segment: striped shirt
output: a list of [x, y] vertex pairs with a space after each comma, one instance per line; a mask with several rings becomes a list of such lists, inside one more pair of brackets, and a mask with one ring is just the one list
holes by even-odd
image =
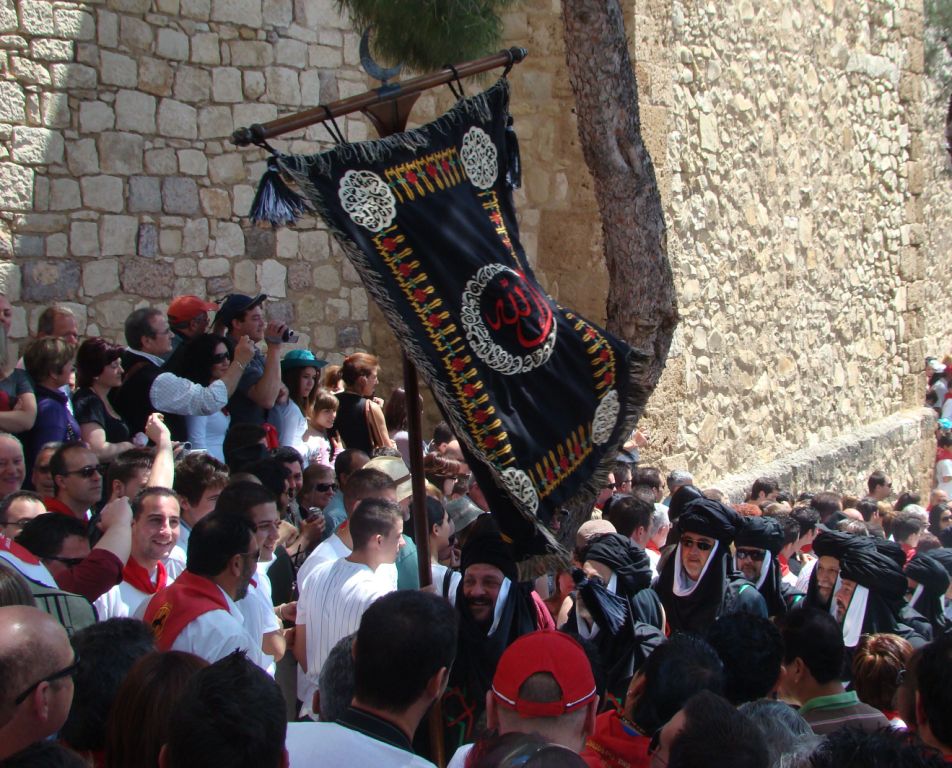
[[306, 626], [307, 669], [303, 691], [299, 685], [298, 697], [304, 702], [304, 714], [310, 714], [310, 704], [317, 689], [320, 671], [330, 652], [338, 641], [357, 630], [363, 613], [376, 599], [392, 591], [394, 587], [389, 585], [365, 565], [341, 558], [335, 561], [322, 563], [315, 567], [302, 584], [297, 607], [297, 624]]

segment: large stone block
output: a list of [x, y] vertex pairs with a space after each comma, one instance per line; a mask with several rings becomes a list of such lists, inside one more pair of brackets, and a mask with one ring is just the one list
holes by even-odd
[[138, 72], [135, 60], [131, 57], [101, 49], [100, 76], [103, 83], [127, 88], [136, 88], [138, 81]]
[[137, 52], [150, 53], [155, 39], [154, 27], [142, 19], [129, 15], [125, 15], [120, 18], [120, 38], [124, 46]]
[[198, 136], [202, 139], [222, 139], [228, 137], [234, 129], [231, 108], [223, 106], [201, 107], [198, 116]]
[[211, 98], [211, 76], [208, 71], [202, 68], [185, 66], [179, 66], [176, 72], [173, 93], [176, 99], [187, 102], [205, 103]]
[[[93, 90], [97, 89], [99, 82], [97, 69], [93, 67], [79, 64], [54, 63], [49, 67], [52, 86], [58, 89], [85, 90]], [[118, 78], [123, 78], [128, 71], [120, 68], [117, 73]], [[136, 84], [133, 79], [132, 85]]]
[[30, 45], [31, 54], [34, 59], [40, 61], [52, 61], [65, 62], [72, 61], [74, 56], [74, 45], [72, 41], [45, 38], [47, 39], [34, 39]]
[[125, 176], [142, 173], [143, 168], [144, 138], [138, 134], [119, 132], [103, 132], [98, 139], [102, 172], [119, 174]]
[[214, 185], [229, 185], [238, 183], [245, 180], [246, 172], [242, 156], [236, 152], [209, 158], [209, 178]]
[[191, 62], [198, 64], [204, 64], [216, 66], [221, 63], [220, 42], [219, 35], [214, 33], [197, 33], [191, 37]]
[[266, 70], [266, 89], [265, 96], [268, 101], [284, 105], [296, 106], [301, 104], [301, 94], [297, 71], [286, 67], [271, 67]]
[[190, 219], [185, 222], [182, 233], [182, 249], [183, 253], [193, 253], [202, 252], [209, 247], [209, 222], [207, 218], [201, 218], [199, 219]]
[[82, 282], [84, 295], [91, 297], [116, 291], [120, 288], [118, 272], [118, 259], [98, 259], [84, 264], [82, 270]]
[[237, 224], [232, 222], [218, 222], [215, 237], [215, 243], [214, 254], [221, 256], [230, 257], [243, 256], [245, 251], [245, 241], [244, 234], [241, 227]]
[[80, 123], [80, 130], [85, 133], [96, 133], [107, 130], [112, 130], [115, 126], [116, 115], [113, 107], [101, 101], [82, 101], [80, 105], [79, 119]]
[[262, 26], [262, 7], [261, 0], [212, 0], [212, 6], [211, 17], [213, 21], [234, 23], [257, 29]]
[[133, 216], [107, 215], [102, 217], [100, 224], [100, 234], [101, 252], [103, 256], [130, 256], [136, 252], [136, 243], [138, 231], [138, 220]]
[[30, 261], [22, 264], [23, 278], [21, 294], [23, 300], [28, 302], [45, 303], [73, 299], [77, 297], [80, 281], [80, 265], [75, 261]]
[[174, 69], [165, 60], [147, 57], [139, 57], [139, 89], [156, 96], [166, 96], [171, 95], [174, 75]]
[[174, 272], [170, 263], [165, 260], [137, 258], [131, 258], [123, 260], [122, 281], [122, 287], [125, 291], [134, 295], [167, 300], [173, 294]]
[[75, 256], [99, 256], [99, 230], [97, 222], [87, 221], [75, 221], [70, 224], [69, 245], [70, 252]]
[[0, 261], [0, 291], [9, 301], [14, 302], [19, 301], [21, 297], [21, 271], [20, 266], [11, 261]]
[[156, 225], [151, 223], [140, 223], [138, 229], [136, 241], [136, 255], [149, 258], [156, 256], [159, 250], [159, 235]]
[[154, 133], [156, 129], [156, 100], [154, 96], [132, 90], [121, 90], [116, 93], [115, 106], [116, 126], [119, 130], [136, 132], [146, 134]]
[[213, 70], [212, 75], [212, 91], [213, 99], [218, 102], [241, 102], [243, 98], [241, 71], [231, 67], [224, 67]]
[[158, 114], [158, 131], [165, 136], [192, 139], [197, 138], [197, 110], [193, 107], [171, 99], [163, 99], [159, 105]]
[[96, 36], [96, 24], [92, 14], [78, 8], [71, 8], [53, 7], [53, 28], [58, 36], [74, 40], [93, 40]]
[[129, 180], [129, 197], [128, 204], [130, 212], [159, 212], [162, 208], [160, 181], [158, 178], [145, 176], [132, 176]]
[[42, 128], [20, 126], [13, 129], [12, 157], [15, 162], [31, 165], [50, 164], [62, 163], [64, 159], [64, 141], [61, 132]]
[[180, 172], [187, 175], [202, 176], [206, 176], [208, 166], [206, 154], [198, 150], [184, 149], [178, 151], [179, 161], [179, 168]]
[[261, 289], [261, 292], [273, 297], [285, 297], [287, 285], [287, 268], [277, 260], [273, 259], [268, 259], [257, 265], [257, 271], [258, 283]]
[[56, 33], [53, 11], [53, 4], [44, 0], [19, 0], [20, 29], [23, 33], [31, 35], [52, 35]]
[[189, 48], [188, 37], [181, 31], [170, 28], [163, 28], [158, 31], [156, 46], [156, 55], [162, 58], [178, 61], [187, 61], [189, 57]]
[[273, 48], [269, 43], [258, 41], [232, 41], [229, 46], [231, 55], [231, 63], [236, 66], [243, 67], [264, 67], [273, 63]]
[[23, 89], [19, 84], [9, 81], [0, 81], [0, 121], [7, 123], [22, 123], [25, 119], [25, 97]]
[[95, 141], [91, 139], [83, 139], [69, 142], [66, 149], [67, 157], [67, 166], [72, 175], [76, 177], [99, 172], [99, 159]]
[[170, 177], [162, 180], [162, 191], [163, 209], [168, 214], [195, 215], [199, 210], [198, 186], [194, 179], [179, 177]]
[[33, 189], [34, 173], [32, 169], [8, 162], [0, 162], [0, 209], [17, 211], [30, 210], [33, 205]]
[[72, 210], [80, 208], [82, 204], [81, 199], [79, 183], [75, 180], [71, 178], [55, 178], [51, 180], [50, 191], [50, 208], [53, 210]]
[[113, 176], [100, 175], [83, 177], [80, 181], [83, 202], [84, 206], [96, 210], [115, 212], [121, 212], [124, 206], [123, 195], [123, 184], [120, 178]]

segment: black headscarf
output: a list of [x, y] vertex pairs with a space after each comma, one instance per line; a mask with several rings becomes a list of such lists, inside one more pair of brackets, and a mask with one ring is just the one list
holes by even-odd
[[918, 599], [911, 603], [911, 607], [927, 619], [931, 623], [934, 638], [952, 631], [952, 622], [944, 614], [942, 599], [950, 585], [950, 576], [941, 562], [932, 556], [931, 553], [918, 553], [907, 563], [905, 571], [907, 577], [922, 586], [922, 592]]
[[840, 560], [840, 575], [868, 589], [869, 593], [862, 628], [862, 634], [892, 633], [904, 635], [906, 630], [901, 627], [900, 614], [905, 604], [904, 597], [906, 592], [907, 582], [893, 551], [889, 547], [882, 550], [873, 537], [854, 536], [852, 542], [842, 550]]
[[491, 686], [496, 667], [503, 652], [515, 639], [537, 629], [536, 611], [531, 582], [518, 583], [515, 563], [497, 528], [493, 527], [480, 532], [478, 536], [467, 541], [460, 556], [464, 576], [467, 568], [476, 563], [488, 564], [499, 568], [511, 582], [508, 595], [502, 607], [498, 626], [491, 635], [487, 635], [487, 627], [474, 619], [464, 594], [462, 579], [458, 588], [455, 603], [460, 618], [457, 656], [451, 672], [449, 686], [444, 698], [444, 719], [445, 723], [456, 722], [455, 726], [447, 729], [447, 736], [453, 739], [449, 744], [456, 746], [472, 739], [474, 726], [484, 710], [486, 693]]
[[783, 586], [780, 564], [777, 557], [783, 547], [785, 538], [782, 526], [776, 519], [768, 517], [746, 517], [734, 540], [735, 547], [747, 547], [765, 550], [770, 553], [769, 569], [759, 588], [760, 594], [764, 597], [769, 617], [786, 614], [788, 604], [784, 597], [786, 591]]
[[[657, 594], [649, 589], [652, 569], [647, 554], [627, 537], [616, 533], [610, 533], [592, 538], [582, 554], [582, 560], [600, 563], [611, 569], [616, 577], [616, 590], [613, 595], [599, 579], [590, 579], [578, 568], [573, 573], [578, 593], [600, 631], [593, 639], [603, 671], [609, 693], [622, 702], [633, 674], [653, 650], [664, 641], [662, 610]], [[574, 635], [578, 632], [576, 606], [571, 612], [565, 629]]]
[[670, 522], [674, 524], [680, 516], [687, 504], [697, 499], [704, 498], [702, 493], [699, 489], [692, 485], [686, 485], [678, 488], [671, 497], [668, 509]]
[[[822, 529], [813, 541], [813, 551], [817, 558], [826, 556], [841, 560], [845, 551], [859, 540], [857, 536], [838, 531]], [[829, 612], [833, 599], [832, 593], [828, 600], [824, 601], [820, 599], [817, 584], [817, 563], [811, 572], [806, 596], [803, 601], [804, 605], [818, 608]]]
[[[718, 542], [717, 549], [710, 555], [706, 569], [697, 585], [689, 596], [679, 596], [673, 591], [677, 569], [681, 567], [677, 544], [667, 550], [655, 588], [664, 607], [668, 623], [673, 631], [688, 631], [703, 634], [722, 611], [729, 581], [734, 577], [731, 552], [729, 546], [742, 522], [740, 515], [722, 503], [702, 497], [695, 497], [684, 506], [675, 525], [679, 535], [690, 532], [715, 538]], [[685, 485], [679, 492], [691, 487]]]

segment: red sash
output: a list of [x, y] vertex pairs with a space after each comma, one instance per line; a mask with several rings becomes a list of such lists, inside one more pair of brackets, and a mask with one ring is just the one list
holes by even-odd
[[145, 594], [154, 594], [167, 586], [167, 574], [165, 566], [160, 560], [157, 564], [157, 583], [153, 585], [149, 572], [131, 556], [123, 568], [122, 578], [129, 584]]
[[156, 639], [156, 644], [160, 651], [168, 651], [184, 628], [192, 621], [205, 613], [216, 610], [228, 610], [228, 604], [219, 587], [208, 579], [185, 570], [172, 585], [159, 592], [150, 600], [144, 615], [143, 620], [151, 629]]

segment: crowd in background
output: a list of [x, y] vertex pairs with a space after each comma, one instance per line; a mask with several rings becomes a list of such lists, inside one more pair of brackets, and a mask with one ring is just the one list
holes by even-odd
[[[949, 365], [927, 360], [927, 402], [939, 415], [934, 477], [922, 478], [929, 495], [895, 488], [886, 472], [871, 466], [863, 488], [786, 489], [776, 478], [760, 477], [742, 503], [731, 503], [717, 487], [700, 488], [687, 468], [663, 473], [638, 461], [648, 437], [636, 432], [624, 446], [560, 570], [536, 574], [517, 562], [470, 471], [456, 435], [442, 422], [424, 446], [410, 445], [404, 390], [377, 398], [380, 365], [372, 354], [355, 353], [333, 366], [305, 349], [284, 350], [297, 339], [284, 322], [266, 319], [266, 297], [233, 294], [214, 304], [196, 296], [177, 296], [166, 309], [138, 308], [126, 319], [124, 343], [80, 335], [74, 315], [62, 305], [46, 308], [17, 362], [6, 349], [13, 308], [0, 296], [0, 766], [328, 766], [348, 763], [388, 766], [732, 766], [922, 766], [952, 762], [952, 416]], [[426, 547], [412, 531], [410, 452], [424, 451]], [[556, 533], [569, 521], [561, 512], [545, 523]]]

